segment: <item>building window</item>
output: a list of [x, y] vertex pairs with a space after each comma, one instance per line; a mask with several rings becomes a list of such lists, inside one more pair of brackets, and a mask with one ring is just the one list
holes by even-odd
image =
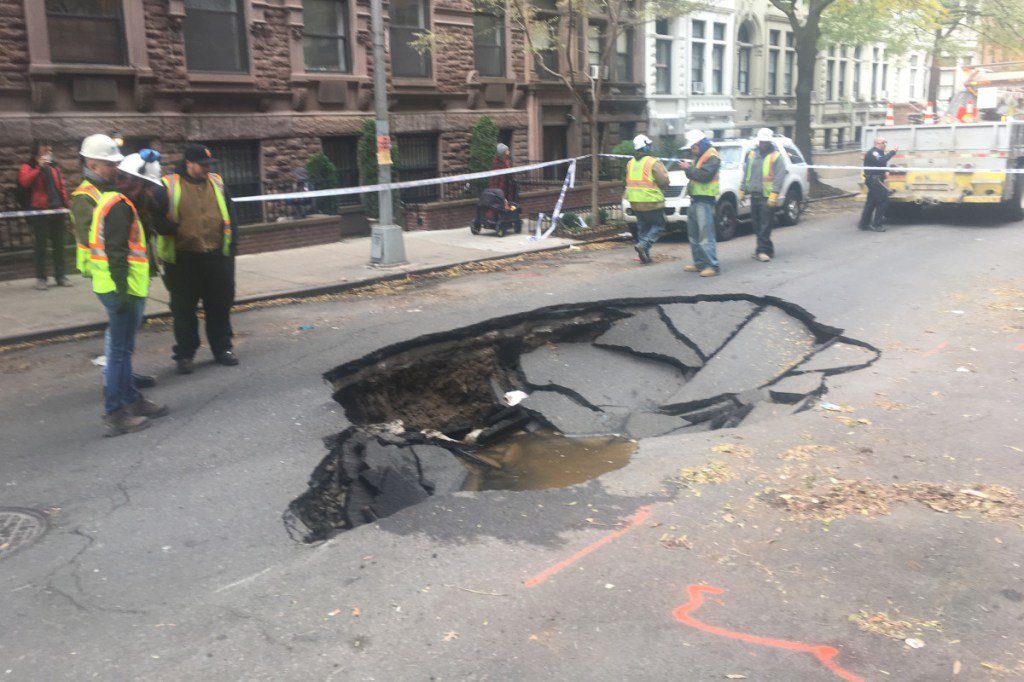
[[834, 84], [835, 68], [836, 64], [835, 59], [827, 59], [826, 74], [826, 101], [834, 101]]
[[505, 27], [504, 18], [498, 14], [476, 11], [473, 21], [475, 67], [481, 77], [500, 77], [505, 75]]
[[704, 42], [705, 34], [705, 21], [692, 21], [691, 58], [691, 93], [695, 95], [702, 95], [706, 93], [705, 82], [705, 51], [706, 43]]
[[417, 39], [417, 35], [425, 32], [429, 28], [427, 0], [392, 0], [390, 8], [391, 23], [389, 32], [391, 51], [392, 73], [397, 77], [429, 78], [432, 74], [430, 54], [426, 52], [421, 53], [409, 44]]
[[888, 97], [888, 76], [889, 64], [884, 62], [881, 66], [882, 75], [881, 76], [881, 95], [886, 98]]
[[879, 50], [877, 47], [873, 49], [871, 67], [871, 99], [875, 101], [878, 97], [879, 67]]
[[[335, 166], [337, 173], [337, 187], [349, 187], [360, 186], [357, 159], [357, 150], [358, 138], [354, 136], [321, 137], [321, 145], [324, 153]], [[355, 205], [361, 202], [360, 195], [343, 195], [336, 198], [341, 205]]]
[[909, 98], [914, 99], [917, 94], [918, 55], [912, 55], [909, 61], [910, 65], [909, 76], [910, 83], [909, 84]]
[[857, 46], [854, 50], [854, 56], [852, 65], [853, 71], [853, 83], [852, 100], [859, 100], [861, 95], [861, 47]]
[[348, 8], [346, 0], [303, 0], [303, 19], [304, 23], [303, 44], [306, 71], [326, 71], [347, 73], [351, 71], [348, 38]]
[[[426, 179], [438, 176], [438, 136], [434, 134], [417, 134], [415, 135], [400, 135], [396, 137], [396, 144], [399, 151], [397, 168], [399, 177], [402, 181]], [[401, 199], [407, 203], [422, 203], [437, 200], [440, 186], [433, 185], [401, 190]]]
[[588, 27], [587, 47], [588, 53], [588, 64], [592, 66], [600, 65], [602, 52], [603, 39], [601, 26], [597, 24], [591, 23]]
[[626, 28], [622, 28], [616, 39], [616, 48], [613, 79], [622, 82], [631, 82], [633, 78], [632, 40], [633, 34], [631, 29]]
[[122, 0], [46, 0], [45, 6], [47, 21], [47, 29], [50, 40], [51, 61], [57, 63], [125, 65], [124, 25], [121, 10]]
[[671, 76], [672, 40], [658, 38], [656, 42], [655, 65], [655, 89], [657, 94], [669, 94], [672, 92], [671, 81]]
[[[213, 169], [222, 176], [229, 192], [233, 197], [252, 196], [262, 193], [260, 166], [260, 143], [256, 140], [239, 141], [205, 142], [220, 163]], [[239, 224], [250, 224], [263, 221], [263, 205], [259, 202], [244, 202], [234, 204], [235, 211]]]
[[669, 19], [660, 18], [655, 20], [655, 34], [663, 36], [671, 36], [670, 29], [670, 23]]
[[768, 66], [768, 84], [767, 93], [770, 95], [778, 95], [778, 79], [780, 34], [780, 30], [769, 30], [769, 37]]
[[739, 26], [737, 37], [738, 46], [737, 61], [737, 90], [739, 94], [750, 95], [750, 69], [752, 50], [752, 33], [749, 22], [745, 22]]
[[794, 36], [792, 32], [786, 32], [786, 36], [785, 40], [786, 46], [784, 60], [783, 93], [786, 95], [793, 95], [795, 55], [794, 44]]
[[723, 94], [725, 85], [724, 80], [725, 38], [726, 24], [716, 22], [713, 24], [711, 66], [711, 92], [714, 94]]
[[843, 128], [839, 128], [835, 130], [837, 135], [836, 144], [838, 148], [842, 148], [844, 145], [845, 130]]
[[240, 0], [185, 0], [184, 5], [186, 13], [183, 26], [187, 67], [190, 71], [207, 72], [246, 72], [248, 68], [245, 22]]
[[843, 99], [847, 96], [846, 83], [847, 66], [846, 53], [846, 48], [840, 48], [838, 66], [838, 76], [837, 95], [838, 99]]

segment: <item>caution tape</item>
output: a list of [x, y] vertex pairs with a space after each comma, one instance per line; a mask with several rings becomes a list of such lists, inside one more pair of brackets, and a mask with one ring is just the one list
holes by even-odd
[[0, 218], [8, 218], [29, 217], [41, 215], [66, 214], [71, 212], [67, 209], [49, 209], [47, 210], [28, 210], [20, 211], [0, 212]]

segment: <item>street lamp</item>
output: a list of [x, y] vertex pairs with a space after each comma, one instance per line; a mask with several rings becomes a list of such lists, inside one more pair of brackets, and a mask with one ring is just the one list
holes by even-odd
[[[391, 183], [391, 144], [388, 124], [386, 70], [384, 55], [382, 0], [371, 0], [372, 54], [374, 69], [374, 90], [378, 170], [378, 184]], [[381, 266], [398, 265], [406, 262], [402, 228], [394, 224], [391, 189], [383, 189], [378, 192], [378, 221], [373, 227], [371, 233], [371, 264]]]

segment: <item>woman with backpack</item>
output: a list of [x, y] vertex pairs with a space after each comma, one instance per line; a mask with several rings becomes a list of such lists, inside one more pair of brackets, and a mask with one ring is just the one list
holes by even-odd
[[[58, 168], [54, 165], [50, 142], [36, 141], [33, 145], [31, 157], [19, 170], [18, 182], [24, 210], [40, 210], [67, 209], [69, 202], [64, 180]], [[54, 214], [28, 216], [27, 220], [34, 233], [36, 289], [47, 291], [46, 256], [46, 245], [49, 240], [53, 261], [53, 276], [57, 285], [65, 287], [73, 286], [64, 273], [66, 213]]]

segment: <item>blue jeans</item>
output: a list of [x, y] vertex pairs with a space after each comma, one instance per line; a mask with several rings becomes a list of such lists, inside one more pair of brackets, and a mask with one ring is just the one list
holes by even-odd
[[637, 244], [648, 250], [656, 243], [665, 226], [665, 218], [664, 209], [656, 209], [651, 211], [636, 211], [637, 225]]
[[694, 265], [703, 270], [707, 268], [719, 269], [719, 264], [716, 253], [716, 236], [714, 218], [714, 202], [692, 201], [687, 213], [687, 229]]
[[136, 401], [141, 397], [134, 385], [132, 378], [132, 355], [134, 350], [136, 333], [141, 323], [146, 299], [142, 297], [128, 296], [129, 302], [124, 311], [118, 313], [119, 298], [116, 292], [96, 294], [108, 312], [108, 329], [105, 335], [105, 346], [106, 366], [104, 372], [104, 409], [106, 414], [110, 414]]

